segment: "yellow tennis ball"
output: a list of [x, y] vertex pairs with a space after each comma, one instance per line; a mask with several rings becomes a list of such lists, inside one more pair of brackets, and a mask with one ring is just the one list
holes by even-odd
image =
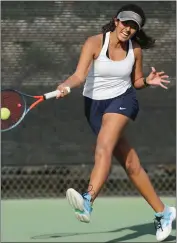
[[10, 113], [11, 114], [9, 109], [4, 107], [5, 108], [1, 108], [1, 120], [6, 120], [10, 117]]

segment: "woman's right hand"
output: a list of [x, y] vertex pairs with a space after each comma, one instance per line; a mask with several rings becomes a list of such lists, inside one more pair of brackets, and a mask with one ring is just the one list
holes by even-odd
[[58, 98], [62, 98], [67, 95], [71, 92], [70, 89], [70, 87], [65, 85], [66, 84], [61, 83], [63, 84], [58, 85], [57, 90], [61, 91], [60, 92], [56, 97], [58, 100]]

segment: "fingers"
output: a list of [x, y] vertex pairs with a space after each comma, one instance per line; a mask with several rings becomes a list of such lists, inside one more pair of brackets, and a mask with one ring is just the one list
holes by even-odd
[[170, 83], [170, 81], [162, 79], [161, 79], [160, 83], [161, 82], [168, 84]]
[[58, 85], [57, 90], [59, 90], [59, 92], [56, 97], [56, 99], [60, 98], [62, 94], [59, 86]]
[[56, 96], [56, 100], [57, 99], [64, 97], [64, 91], [63, 90], [59, 90], [61, 92]]
[[[160, 86], [165, 89], [168, 89], [168, 87], [166, 86], [164, 84], [169, 84], [170, 82], [169, 80], [164, 80], [164, 79], [162, 79], [160, 80]], [[164, 84], [163, 83], [164, 83]]]
[[56, 99], [62, 98], [68, 94], [69, 92], [70, 94], [70, 88], [62, 85], [60, 85], [56, 88], [61, 92], [56, 96]]
[[165, 72], [163, 71], [159, 72], [158, 73], [154, 67], [151, 67], [152, 71], [150, 75], [152, 79], [152, 86], [160, 86], [165, 89], [168, 89], [168, 87], [163, 84], [167, 84], [166, 85], [170, 83], [170, 81], [165, 79], [169, 78], [169, 76], [165, 74]]
[[160, 82], [160, 86], [165, 89], [168, 89], [168, 87], [164, 85], [161, 83]]
[[168, 75], [164, 75], [160, 77], [161, 79], [168, 78], [170, 77]]
[[[164, 73], [166, 72], [163, 71], [159, 72], [158, 73], [154, 67], [151, 67], [153, 73], [159, 76], [161, 76], [161, 78], [168, 78], [169, 76]], [[162, 75], [163, 75], [163, 76], [162, 77]]]
[[156, 73], [156, 69], [153, 67], [151, 67], [152, 72], [155, 73]]
[[61, 92], [56, 96], [56, 99], [62, 98], [66, 95], [64, 89], [59, 88], [57, 89]]
[[166, 73], [163, 71], [159, 72], [156, 73], [161, 76], [162, 75]]

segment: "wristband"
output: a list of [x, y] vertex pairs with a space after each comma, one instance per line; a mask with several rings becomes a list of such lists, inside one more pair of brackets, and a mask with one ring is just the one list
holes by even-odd
[[143, 80], [145, 87], [151, 86], [147, 83], [146, 79], [145, 77]]

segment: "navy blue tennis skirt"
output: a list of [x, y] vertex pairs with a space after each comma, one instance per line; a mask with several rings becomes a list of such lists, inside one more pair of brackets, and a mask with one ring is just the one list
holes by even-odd
[[134, 121], [136, 118], [139, 111], [139, 104], [136, 96], [136, 92], [134, 88], [132, 87], [131, 87], [123, 94], [114, 98], [103, 100], [94, 100], [90, 98], [86, 97], [84, 97], [85, 115], [90, 126], [93, 131], [96, 135], [98, 134], [101, 127], [102, 122], [102, 118], [105, 113], [116, 113], [124, 115], [128, 117]]

